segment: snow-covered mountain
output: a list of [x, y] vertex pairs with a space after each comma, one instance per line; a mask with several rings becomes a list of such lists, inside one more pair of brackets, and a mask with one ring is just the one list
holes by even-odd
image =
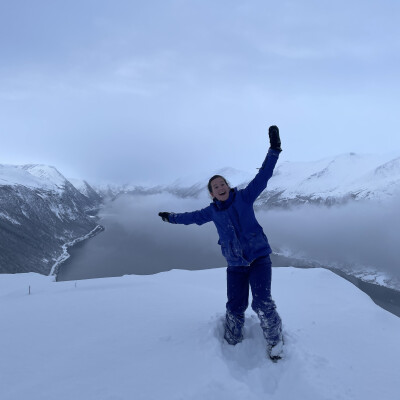
[[86, 235], [95, 229], [97, 224], [94, 217], [90, 215], [100, 205], [101, 197], [86, 183], [77, 188], [54, 167], [43, 165], [35, 165], [31, 164], [22, 166], [0, 165], [0, 272], [25, 272], [32, 271], [47, 274], [51, 271], [56, 261], [64, 252], [63, 245]]
[[[325, 205], [342, 204], [352, 200], [372, 200], [383, 201], [400, 195], [400, 158], [386, 155], [365, 155], [349, 153], [314, 161], [300, 162], [279, 161], [266, 191], [261, 195], [256, 204], [261, 207], [285, 207], [303, 204], [318, 204]], [[244, 187], [254, 177], [257, 172], [241, 171], [228, 167], [220, 170], [205, 173], [201, 178], [197, 175], [187, 176], [174, 180], [171, 184], [145, 187], [132, 184], [103, 186], [96, 189], [100, 194], [114, 197], [122, 193], [133, 194], [143, 194], [170, 193], [181, 198], [194, 197], [192, 198], [207, 197], [207, 185], [209, 177], [215, 174], [220, 174], [228, 180], [231, 186]]]
[[328, 158], [313, 162], [285, 162], [278, 165], [265, 193], [259, 198], [259, 203], [277, 206], [313, 203], [329, 205], [345, 203], [351, 200], [373, 200], [382, 201], [390, 199], [400, 194], [400, 157], [396, 157], [369, 155], [360, 155], [353, 153], [347, 153], [339, 156]]

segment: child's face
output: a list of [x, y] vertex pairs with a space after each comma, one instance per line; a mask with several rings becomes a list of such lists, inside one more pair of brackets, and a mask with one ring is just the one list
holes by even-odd
[[220, 201], [226, 201], [229, 197], [229, 193], [230, 189], [223, 178], [217, 178], [213, 180], [212, 179], [211, 184], [212, 191], [211, 193], [213, 197]]

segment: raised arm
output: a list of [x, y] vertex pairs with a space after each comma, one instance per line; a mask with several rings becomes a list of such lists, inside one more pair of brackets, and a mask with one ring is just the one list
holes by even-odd
[[209, 206], [203, 209], [191, 212], [180, 213], [176, 213], [160, 212], [159, 215], [165, 222], [169, 222], [175, 224], [183, 224], [187, 225], [192, 224], [202, 225], [212, 220], [211, 211], [211, 207]]
[[268, 151], [267, 155], [259, 171], [255, 177], [242, 192], [245, 200], [250, 203], [253, 203], [257, 198], [265, 189], [270, 178], [272, 177], [275, 166], [279, 157], [280, 152], [282, 151], [281, 147], [281, 143], [279, 134], [279, 130], [277, 126], [270, 126], [269, 131], [270, 147]]

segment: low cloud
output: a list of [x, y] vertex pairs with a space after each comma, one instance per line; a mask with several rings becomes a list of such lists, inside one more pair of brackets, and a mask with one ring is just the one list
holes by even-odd
[[398, 202], [394, 201], [386, 204], [368, 203], [352, 203], [348, 205], [328, 208], [319, 206], [305, 206], [290, 210], [275, 210], [259, 213], [259, 219], [270, 239], [270, 243], [276, 251], [285, 252], [290, 255], [313, 259], [322, 263], [359, 271], [367, 268], [388, 273], [393, 276], [400, 277], [398, 262], [400, 258], [400, 248], [398, 244], [398, 234], [400, 226], [400, 216], [398, 212]]

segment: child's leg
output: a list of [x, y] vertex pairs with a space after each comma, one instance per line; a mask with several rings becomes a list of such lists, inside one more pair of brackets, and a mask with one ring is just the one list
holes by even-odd
[[249, 271], [248, 267], [227, 267], [227, 294], [228, 300], [226, 304], [226, 311], [225, 334], [224, 336], [228, 343], [234, 345], [242, 341], [243, 337], [244, 313], [248, 306], [249, 286], [249, 279], [248, 275]]
[[276, 309], [276, 306], [271, 296], [271, 279], [272, 273], [270, 257], [268, 256], [256, 259], [250, 266], [250, 275], [249, 280], [253, 298], [252, 304], [252, 308], [258, 315], [265, 339], [267, 340], [268, 345], [274, 346], [282, 340], [282, 326], [281, 319]]

